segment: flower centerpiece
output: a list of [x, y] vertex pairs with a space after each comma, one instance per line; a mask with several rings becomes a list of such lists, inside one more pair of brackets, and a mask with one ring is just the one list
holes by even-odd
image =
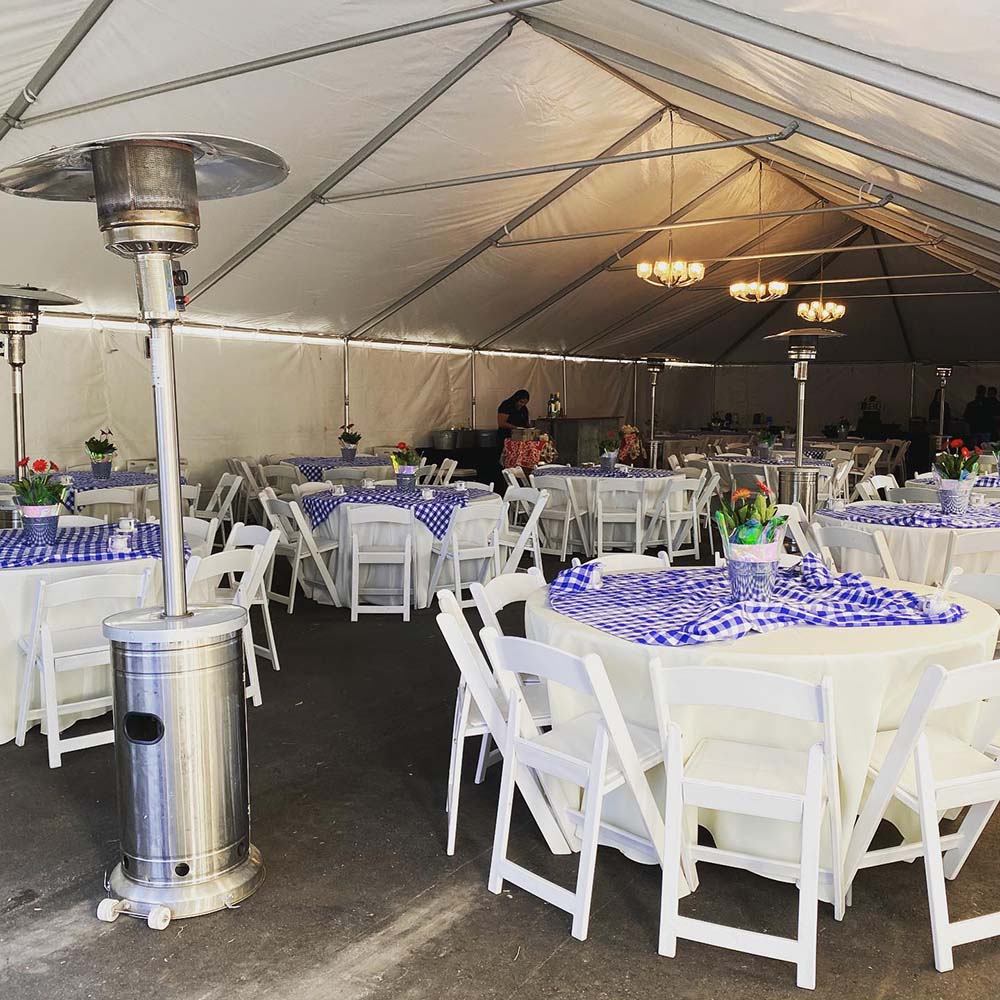
[[84, 444], [90, 458], [92, 472], [95, 478], [106, 479], [110, 478], [114, 456], [117, 452], [117, 447], [110, 439], [112, 435], [112, 429], [100, 429], [98, 435], [87, 439]]
[[29, 545], [52, 545], [55, 540], [59, 514], [66, 490], [66, 485], [52, 479], [52, 474], [59, 471], [57, 464], [41, 458], [33, 460], [25, 456], [18, 463], [19, 478], [11, 483], [22, 516], [23, 530]]
[[601, 468], [607, 470], [613, 470], [618, 460], [620, 444], [620, 436], [619, 431], [613, 430], [608, 430], [602, 446], [602, 451], [600, 460]]
[[416, 472], [420, 462], [420, 454], [405, 442], [398, 442], [390, 457], [396, 474], [397, 487], [401, 489], [414, 489], [416, 485]]
[[727, 560], [731, 596], [734, 602], [750, 600], [765, 601], [770, 599], [774, 577], [782, 547], [787, 517], [778, 514], [769, 490], [762, 482], [758, 494], [746, 488], [736, 489], [729, 499], [722, 498], [720, 509], [715, 514]]
[[980, 448], [968, 449], [961, 438], [954, 438], [949, 441], [947, 449], [939, 453], [935, 458], [933, 466], [934, 479], [942, 512], [946, 514], [960, 514], [965, 512], [969, 505], [971, 494], [979, 469]]
[[633, 425], [626, 424], [621, 427], [619, 434], [620, 441], [618, 453], [618, 460], [623, 463], [633, 465], [638, 461], [647, 459], [647, 453], [639, 433], [639, 428]]
[[775, 440], [775, 434], [769, 429], [759, 433], [756, 450], [758, 459], [762, 461], [770, 460]]
[[341, 458], [347, 460], [352, 460], [356, 457], [357, 451], [357, 445], [362, 438], [361, 434], [354, 430], [354, 423], [348, 423], [341, 426], [341, 433], [338, 439], [341, 444]]

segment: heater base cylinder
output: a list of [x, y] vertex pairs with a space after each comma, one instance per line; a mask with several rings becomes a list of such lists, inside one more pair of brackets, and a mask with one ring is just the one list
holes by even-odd
[[814, 467], [802, 466], [793, 466], [779, 468], [779, 499], [781, 503], [799, 503], [805, 512], [806, 518], [811, 520], [816, 507], [817, 495], [818, 469]]
[[263, 859], [250, 842], [250, 830], [243, 635], [248, 613], [242, 608], [227, 605], [193, 608], [186, 618], [165, 618], [160, 607], [123, 612], [104, 620], [104, 634], [111, 640], [115, 730], [115, 747], [121, 851], [108, 887], [117, 898], [101, 905], [104, 919], [113, 919], [120, 913], [147, 917], [151, 927], [229, 907], [252, 894], [264, 879]]

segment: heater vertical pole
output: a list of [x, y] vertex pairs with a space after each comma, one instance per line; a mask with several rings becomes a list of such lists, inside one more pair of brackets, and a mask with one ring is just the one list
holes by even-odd
[[653, 470], [658, 467], [658, 447], [655, 437], [656, 397], [657, 383], [659, 372], [659, 368], [652, 368], [649, 370], [651, 381], [651, 393], [650, 434], [650, 466]]
[[13, 413], [14, 470], [27, 453], [25, 429], [23, 385], [23, 367], [25, 359], [25, 339], [23, 334], [16, 333], [7, 335], [7, 355], [11, 370]]
[[808, 374], [808, 361], [797, 361], [794, 365], [793, 371], [797, 386], [797, 420], [795, 465], [800, 468], [804, 465], [805, 413], [806, 385]]
[[185, 572], [179, 449], [173, 340], [173, 323], [179, 317], [174, 290], [171, 253], [138, 253], [135, 258], [136, 280], [142, 316], [150, 328], [151, 373], [153, 392], [157, 454], [157, 472], [159, 487], [164, 611], [167, 618], [185, 617], [188, 613]]
[[939, 412], [938, 431], [939, 441], [943, 442], [944, 435], [945, 413], [945, 404], [946, 382], [942, 379], [940, 390]]

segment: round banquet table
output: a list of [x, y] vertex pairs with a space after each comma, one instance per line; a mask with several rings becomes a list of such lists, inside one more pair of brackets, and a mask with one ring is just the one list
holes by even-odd
[[[991, 474], [977, 477], [976, 483], [973, 488], [973, 493], [984, 496], [990, 502], [1000, 501], [1000, 475]], [[910, 487], [935, 488], [933, 479], [913, 478], [906, 481], [905, 486]]]
[[[871, 520], [846, 520], [843, 512], [815, 511], [814, 518], [818, 524], [856, 528], [871, 532], [881, 530], [885, 537], [899, 577], [903, 581], [935, 585], [941, 583], [945, 570], [945, 563], [950, 532], [955, 529], [962, 535], [987, 530], [997, 530], [1000, 526], [985, 528], [951, 527], [947, 517], [942, 517], [943, 525], [935, 527], [890, 525], [877, 522], [878, 513], [871, 513]], [[1000, 552], [960, 554], [955, 562], [970, 573], [1000, 573]], [[842, 571], [869, 573], [876, 572], [878, 568], [874, 555], [854, 550], [844, 550], [839, 564]], [[900, 505], [879, 501], [864, 501], [852, 504], [846, 509], [852, 517], [865, 517], [865, 508], [887, 508], [896, 512]], [[970, 513], [975, 514], [976, 508], [970, 505]], [[924, 507], [916, 504], [907, 507]]]
[[332, 469], [348, 474], [342, 478], [338, 478], [335, 474], [328, 478], [335, 485], [348, 485], [360, 478], [370, 478], [376, 480], [392, 479], [395, 473], [389, 456], [372, 456], [360, 455], [351, 460], [335, 457], [305, 457], [283, 458], [280, 463], [297, 467], [308, 482], [323, 482], [323, 469]]
[[[998, 612], [974, 599], [959, 595], [954, 599], [969, 611], [965, 618], [953, 624], [851, 628], [793, 626], [766, 633], [751, 633], [738, 639], [674, 647], [642, 645], [585, 624], [549, 608], [547, 588], [530, 596], [525, 607], [526, 636], [576, 655], [595, 653], [601, 657], [626, 721], [656, 730], [657, 724], [647, 664], [654, 656], [665, 666], [723, 666], [761, 670], [819, 683], [828, 675], [833, 681], [841, 786], [844, 850], [861, 803], [876, 733], [897, 726], [925, 668], [933, 663], [953, 668], [992, 659], [1000, 626]], [[703, 738], [737, 740], [806, 751], [820, 732], [774, 716], [714, 709], [688, 709], [674, 713], [684, 731], [686, 754]], [[701, 810], [698, 822], [710, 830], [719, 848], [793, 860], [798, 856], [798, 827], [789, 823]], [[646, 837], [635, 804], [624, 788], [605, 798], [604, 820], [641, 837]], [[570, 719], [588, 709], [585, 699], [563, 687], [548, 686], [554, 724]], [[975, 721], [967, 708], [937, 714], [935, 722], [968, 737]], [[920, 835], [906, 815], [893, 813], [888, 817], [909, 837]], [[652, 791], [663, 809], [663, 771], [660, 767], [650, 774]], [[824, 865], [829, 867], [829, 845], [823, 840]], [[921, 594], [929, 588], [916, 586], [907, 588]], [[889, 581], [873, 579], [878, 584], [893, 586]]]

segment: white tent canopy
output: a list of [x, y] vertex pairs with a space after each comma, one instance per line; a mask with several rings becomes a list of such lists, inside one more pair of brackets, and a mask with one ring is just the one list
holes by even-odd
[[[472, 0], [287, 0], [283, 5], [251, 0], [10, 0], [0, 11], [0, 106], [9, 106], [0, 140], [0, 164], [80, 140], [139, 131], [201, 131], [242, 136], [276, 149], [292, 167], [286, 183], [245, 199], [203, 204], [201, 246], [188, 257], [191, 323], [332, 338], [321, 392], [329, 419], [339, 423], [344, 338], [352, 342], [351, 366], [373, 342], [624, 359], [655, 353], [715, 365], [781, 362], [781, 353], [761, 338], [793, 324], [796, 297], [816, 297], [817, 285], [796, 286], [783, 302], [749, 306], [729, 299], [728, 283], [756, 276], [756, 261], [711, 262], [713, 258], [788, 250], [916, 243], [922, 246], [765, 259], [763, 275], [805, 281], [823, 276], [890, 278], [826, 288], [849, 307], [838, 327], [849, 336], [823, 350], [825, 361], [904, 364], [1000, 362], [996, 325], [1000, 312], [1000, 189], [993, 169], [1000, 153], [1000, 72], [989, 48], [1000, 27], [1000, 7], [973, 3], [960, 11], [923, 0], [891, 0], [875, 7], [852, 0], [564, 0], [492, 6]], [[65, 291], [82, 299], [95, 336], [108, 337], [107, 319], [135, 317], [131, 269], [102, 249], [92, 207], [2, 198], [1, 277]], [[666, 252], [668, 233], [640, 227], [757, 213], [759, 183], [765, 213], [883, 201], [881, 207], [676, 229], [675, 252], [710, 264], [702, 285], [668, 292], [638, 281], [628, 267]], [[414, 407], [384, 432], [469, 418], [469, 353], [428, 355], [417, 370], [452, 399]], [[533, 365], [534, 391], [562, 388], [561, 362], [510, 358], [490, 384], [499, 360], [476, 357], [480, 407], [496, 405], [490, 392], [517, 387], [519, 363]], [[392, 352], [369, 355], [380, 372], [352, 372], [352, 415], [382, 421], [379, 409], [401, 403], [358, 398], [357, 385], [385, 393]], [[607, 385], [607, 411], [628, 412], [633, 388], [631, 367], [599, 365], [580, 387]], [[540, 173], [525, 168], [725, 141], [726, 147]], [[432, 182], [511, 170], [519, 176], [444, 187]], [[526, 240], [607, 230], [628, 232], [523, 245]], [[382, 31], [441, 15], [450, 24]], [[412, 354], [398, 375], [413, 378]], [[671, 164], [675, 172], [673, 214], [669, 198]]]

